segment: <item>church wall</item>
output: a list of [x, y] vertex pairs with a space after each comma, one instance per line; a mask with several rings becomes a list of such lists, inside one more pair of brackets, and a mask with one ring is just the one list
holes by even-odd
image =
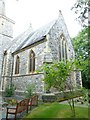
[[62, 30], [60, 25], [59, 27], [57, 23], [55, 23], [55, 24], [52, 28], [49, 33], [49, 41], [48, 45], [50, 50], [51, 51], [53, 60], [59, 60], [59, 40], [58, 40], [61, 33], [62, 33], [61, 29]]
[[3, 61], [3, 56], [4, 50], [6, 50], [9, 46], [12, 41], [13, 35], [13, 27], [14, 21], [9, 18], [5, 16], [5, 4], [3, 0], [1, 0], [0, 3], [0, 90], [2, 87], [1, 78], [2, 80], [1, 76], [3, 64], [2, 65]]
[[[31, 47], [19, 53], [14, 55], [14, 60], [13, 77], [12, 81], [15, 85], [17, 90], [24, 90], [26, 86], [30, 83], [30, 84], [35, 83], [36, 85], [37, 91], [38, 91], [40, 92], [42, 88], [42, 91], [43, 91], [42, 85], [43, 87], [42, 77], [43, 79], [43, 74], [37, 74], [36, 72], [32, 74], [28, 72], [29, 64], [29, 56], [30, 50], [33, 50], [35, 54], [35, 66], [36, 70], [43, 64], [44, 60], [44, 54], [46, 47], [46, 42], [39, 44], [36, 46]], [[17, 54], [20, 58], [20, 67], [19, 72], [20, 72], [19, 74], [15, 74], [15, 66], [16, 58]]]
[[[48, 45], [50, 52], [52, 55], [52, 59], [55, 60], [55, 61], [61, 59], [59, 57], [59, 53], [60, 51], [59, 46], [61, 42], [60, 36], [63, 34], [64, 35], [65, 41], [67, 44], [67, 59], [70, 60], [71, 58], [74, 59], [74, 55], [75, 55], [73, 47], [71, 42], [70, 37], [67, 30], [65, 23], [64, 24], [63, 19], [61, 16], [56, 22], [50, 31], [48, 35], [48, 39], [49, 39]], [[76, 79], [76, 73], [73, 71], [71, 75], [71, 78], [74, 78], [70, 80], [73, 81], [73, 84], [76, 85], [76, 81], [75, 83]], [[61, 27], [62, 26], [64, 27]]]
[[13, 36], [13, 24], [15, 23], [8, 18], [4, 16], [0, 16], [0, 28], [3, 28], [1, 29], [0, 29], [0, 33], [4, 34], [4, 35], [12, 38]]
[[34, 84], [36, 89], [36, 92], [44, 92], [44, 85], [43, 78], [43, 74], [32, 74], [34, 75], [29, 75], [21, 76], [23, 75], [15, 77], [14, 75], [13, 80], [13, 84], [15, 85], [16, 89], [16, 91], [25, 91], [25, 88], [30, 84]]
[[[60, 39], [60, 35], [62, 35], [63, 34], [65, 38], [65, 40], [67, 43], [67, 49], [68, 61], [70, 58], [74, 58], [74, 51], [73, 47], [71, 43], [70, 36], [69, 35], [66, 27], [62, 17], [59, 17], [58, 19], [52, 28], [49, 33], [49, 44], [48, 45], [50, 50], [52, 54], [53, 59], [56, 60], [58, 59], [59, 61], [59, 51]], [[64, 27], [61, 27], [62, 26]]]
[[[37, 81], [35, 83], [37, 82], [38, 86], [38, 88], [40, 88], [41, 84], [38, 83], [41, 82], [42, 84], [41, 78], [42, 80], [42, 75], [40, 74], [32, 74], [28, 73], [28, 65], [29, 57], [29, 53], [31, 49], [35, 52], [36, 57], [36, 61], [35, 65], [37, 70], [43, 63], [44, 62], [52, 62], [54, 60], [59, 60], [59, 47], [60, 35], [63, 33], [66, 39], [67, 43], [69, 43], [70, 39], [66, 30], [66, 34], [65, 31], [64, 33], [61, 27], [61, 24], [64, 24], [63, 22], [61, 23], [60, 20], [57, 20], [55, 24], [52, 28], [49, 33], [46, 37], [47, 41], [45, 44], [45, 42], [38, 45], [34, 46], [19, 53], [15, 55], [14, 58], [14, 63], [13, 76], [13, 83], [16, 85], [17, 89], [21, 90], [25, 88], [26, 84], [31, 83], [32, 85], [33, 81]], [[14, 72], [15, 74], [15, 64], [16, 56], [18, 55], [20, 58], [20, 73], [19, 75], [15, 75]], [[68, 51], [69, 55], [68, 55], [70, 59], [71, 52], [73, 52], [73, 48], [71, 44], [72, 43], [68, 44], [68, 48], [72, 47], [71, 51]], [[62, 26], [66, 27], [64, 25]], [[39, 89], [37, 90], [40, 91]], [[63, 29], [65, 29], [64, 27]]]
[[[2, 52], [7, 49], [9, 46], [12, 40], [12, 38], [5, 36], [4, 36], [0, 34], [0, 51], [2, 51]], [[4, 53], [2, 53], [2, 54], [3, 54]]]
[[13, 59], [12, 55], [10, 51], [7, 52], [6, 51], [3, 57], [3, 61], [2, 65], [3, 63], [2, 68], [2, 79], [1, 86], [3, 90], [6, 88], [6, 85], [10, 85], [12, 80], [11, 75], [12, 77], [12, 69]]
[[0, 34], [0, 82], [1, 80], [1, 76], [2, 68], [3, 56], [4, 50], [6, 50], [10, 44], [12, 40], [12, 38], [10, 37], [8, 37], [4, 35]]

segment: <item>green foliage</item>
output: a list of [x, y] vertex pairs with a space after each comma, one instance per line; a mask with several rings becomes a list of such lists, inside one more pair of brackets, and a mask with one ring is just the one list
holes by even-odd
[[6, 102], [10, 105], [15, 105], [19, 102], [15, 99], [11, 99], [13, 98], [9, 99], [11, 98], [5, 100], [5, 102]]
[[80, 58], [84, 60], [86, 60], [88, 57], [88, 32], [89, 28], [86, 28], [84, 29], [80, 32], [79, 32], [77, 36], [72, 39], [72, 40], [76, 54], [77, 58], [79, 57]]
[[6, 97], [10, 97], [14, 95], [15, 87], [12, 83], [11, 85], [6, 87], [5, 90], [5, 94], [4, 92], [5, 96]]
[[41, 67], [41, 71], [44, 70], [45, 76], [44, 75], [44, 80], [46, 84], [46, 89], [48, 90], [52, 87], [57, 89], [60, 93], [62, 90], [64, 94], [65, 92], [64, 93], [65, 89], [65, 85], [66, 87], [68, 84], [69, 91], [70, 89], [70, 94], [71, 98], [70, 101], [67, 102], [69, 103], [72, 113], [72, 114], [75, 118], [75, 110], [73, 96], [72, 98], [74, 88], [72, 87], [74, 87], [72, 83], [70, 83], [71, 81], [70, 82], [69, 80], [69, 85], [67, 81], [66, 82], [67, 78], [69, 78], [71, 71], [76, 67], [74, 66], [79, 64], [78, 63], [77, 61], [70, 60], [72, 61], [68, 61], [64, 62], [66, 61], [53, 62], [52, 64], [48, 64], [46, 63]]
[[33, 84], [29, 84], [28, 86], [27, 84], [24, 94], [25, 98], [29, 98], [34, 94], [35, 90], [35, 85]]
[[79, 61], [81, 66], [83, 67], [82, 70], [82, 76], [83, 86], [89, 89], [90, 89], [90, 20], [88, 18], [88, 13], [90, 10], [90, 0], [77, 0], [75, 4], [73, 5], [72, 9], [75, 13], [77, 15], [76, 19], [80, 22], [84, 29], [74, 38], [73, 38], [72, 42], [73, 41], [75, 52], [76, 50], [76, 59], [77, 57]]
[[[39, 106], [31, 112], [26, 115], [23, 119], [23, 120], [26, 119], [31, 119], [29, 118], [34, 119], [32, 118], [40, 119], [44, 119], [42, 118], [47, 119], [49, 119], [47, 120], [55, 118], [56, 119], [60, 119], [61, 118], [63, 120], [65, 117], [67, 119], [68, 117], [68, 120], [71, 119], [69, 120], [74, 120], [74, 119], [72, 116], [69, 105], [62, 104], [58, 103], [47, 103], [43, 104]], [[79, 120], [81, 118], [83, 120], [86, 118], [87, 120], [88, 116], [88, 108], [82, 107], [76, 107], [78, 106], [75, 107], [76, 111], [76, 119], [75, 120]]]
[[84, 102], [88, 102], [88, 89], [87, 89], [84, 87], [82, 87], [81, 90], [83, 94], [83, 96], [82, 97]]
[[45, 74], [44, 79], [45, 84], [46, 82], [46, 90], [48, 90], [52, 87], [56, 88], [58, 91], [62, 91], [63, 90], [65, 86], [65, 82], [67, 78], [70, 74], [70, 73], [73, 68], [74, 67], [73, 62], [68, 62], [70, 61], [64, 62], [65, 61], [62, 61], [58, 62], [54, 62], [51, 64], [45, 63], [41, 68], [41, 72], [43, 68]]
[[82, 76], [83, 86], [87, 88], [90, 88], [90, 78], [88, 77], [90, 77], [89, 73], [90, 73], [89, 69], [90, 71], [89, 66], [90, 68], [89, 63], [90, 59], [89, 54], [90, 45], [88, 37], [88, 33], [90, 32], [90, 27], [88, 27], [84, 29], [80, 32], [79, 33], [77, 36], [72, 39], [72, 41], [76, 54], [76, 59], [78, 60], [80, 68], [82, 69]]

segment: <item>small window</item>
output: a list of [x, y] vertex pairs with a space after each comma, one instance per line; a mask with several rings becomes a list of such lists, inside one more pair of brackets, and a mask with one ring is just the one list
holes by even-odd
[[20, 60], [19, 56], [17, 56], [16, 61], [15, 70], [15, 74], [19, 74], [19, 70]]
[[61, 62], [61, 45], [59, 45], [59, 59]]
[[64, 39], [62, 42], [62, 58], [64, 61]]
[[67, 61], [67, 44], [65, 42], [65, 58]]
[[35, 70], [35, 54], [33, 50], [30, 51], [29, 62], [29, 72], [33, 73]]

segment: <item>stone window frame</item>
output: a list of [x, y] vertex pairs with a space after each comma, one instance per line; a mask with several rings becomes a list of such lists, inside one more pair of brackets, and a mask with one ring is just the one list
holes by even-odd
[[60, 39], [59, 44], [59, 59], [61, 60], [65, 60], [65, 62], [68, 58], [67, 46], [67, 42], [65, 37], [63, 33], [60, 35], [59, 41]]
[[30, 50], [29, 57], [29, 63], [28, 72], [32, 74], [33, 73], [35, 73], [35, 52], [32, 50]]
[[19, 74], [20, 61], [20, 58], [17, 54], [16, 58], [15, 67], [15, 74]]
[[65, 60], [68, 60], [68, 56], [67, 47], [67, 42], [65, 42]]

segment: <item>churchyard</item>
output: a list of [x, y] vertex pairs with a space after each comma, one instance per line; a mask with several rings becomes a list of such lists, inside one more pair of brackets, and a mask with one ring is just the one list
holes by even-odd
[[[90, 104], [86, 95], [82, 95], [81, 97], [80, 92], [77, 93], [79, 93], [77, 97], [77, 94], [75, 98], [75, 96], [73, 96], [74, 98], [75, 114], [75, 116], [73, 116], [72, 111], [69, 104], [68, 104], [70, 99], [71, 101], [72, 97], [71, 100], [68, 96], [68, 98], [64, 97], [63, 98], [59, 98], [60, 96], [55, 99], [55, 95], [51, 93], [47, 93], [43, 95], [45, 97], [43, 97], [39, 95], [38, 104], [38, 106], [33, 107], [30, 111], [30, 108], [27, 114], [25, 110], [22, 114], [17, 115], [17, 120], [18, 120], [18, 118], [22, 120], [26, 118], [72, 118], [74, 117], [78, 119], [79, 118], [88, 118], [89, 116], [90, 108]], [[13, 107], [13, 106], [15, 107], [18, 102], [24, 99], [25, 99], [25, 95], [21, 96], [21, 97], [17, 95], [15, 96], [16, 95], [9, 97], [4, 97], [6, 96], [2, 97], [1, 95], [0, 100], [0, 106], [2, 103], [2, 106], [0, 108], [0, 118], [6, 118], [7, 107]], [[14, 115], [9, 115], [10, 118], [14, 118]], [[30, 94], [27, 94], [27, 97], [30, 97], [31, 96], [31, 92]]]

